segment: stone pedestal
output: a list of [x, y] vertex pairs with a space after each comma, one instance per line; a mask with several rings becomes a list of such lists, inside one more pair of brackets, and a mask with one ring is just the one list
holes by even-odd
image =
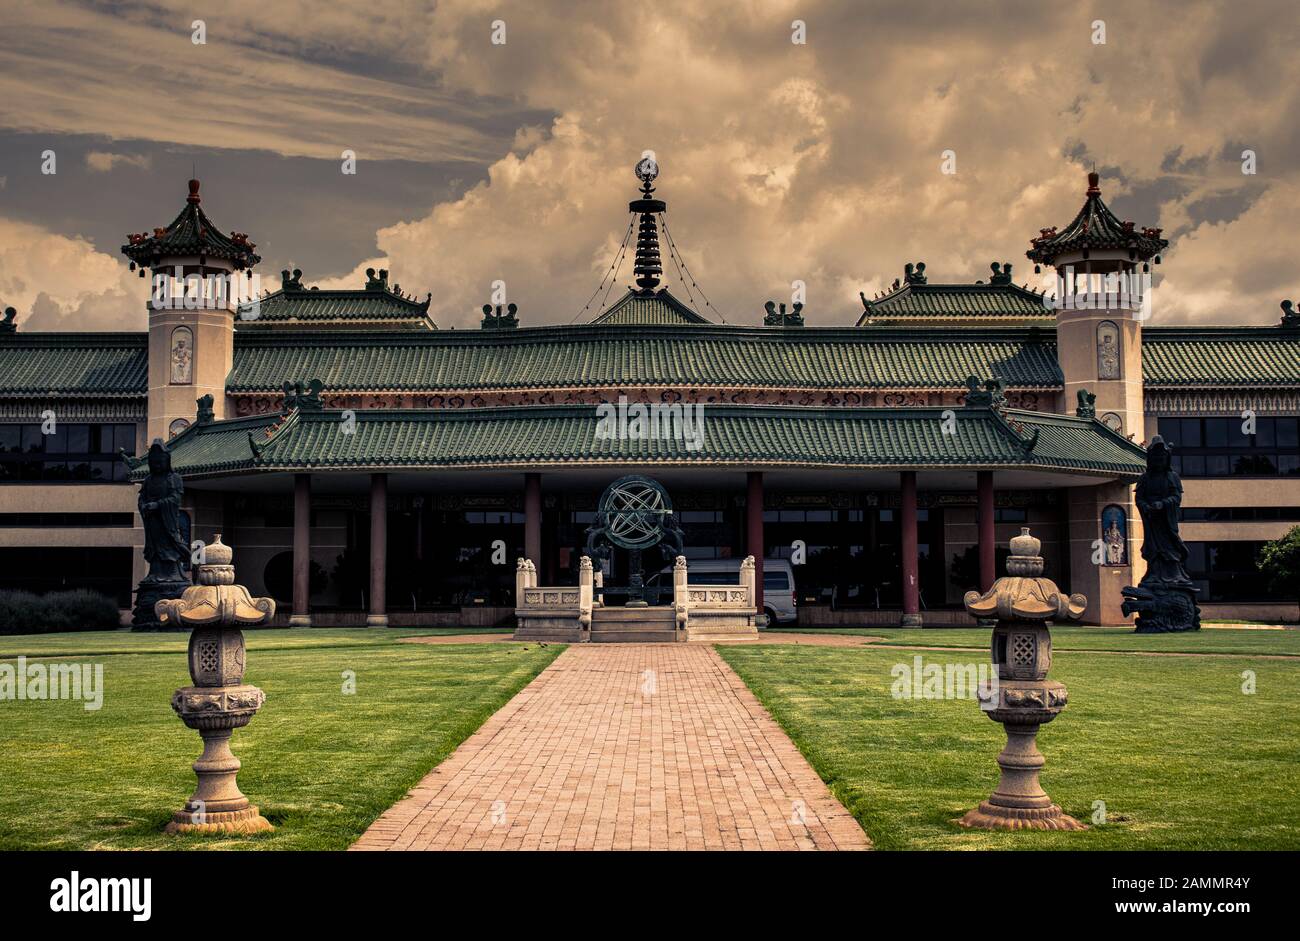
[[1122, 607], [1125, 615], [1137, 613], [1135, 633], [1157, 633], [1195, 631], [1200, 629], [1200, 611], [1195, 601], [1197, 590], [1189, 584], [1162, 583], [1153, 579], [1145, 579], [1139, 586], [1123, 588], [1124, 601]]
[[156, 605], [161, 601], [179, 598], [187, 588], [191, 587], [191, 583], [188, 579], [174, 580], [164, 580], [146, 576], [140, 583], [136, 590], [136, 601], [132, 618], [132, 631], [182, 631], [187, 629], [178, 624], [165, 624], [159, 620], [155, 612]]

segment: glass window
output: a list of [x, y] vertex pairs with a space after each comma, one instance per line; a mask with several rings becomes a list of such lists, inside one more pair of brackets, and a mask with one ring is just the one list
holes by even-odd
[[1202, 435], [1201, 420], [1197, 418], [1180, 420], [1182, 438], [1176, 442], [1180, 447], [1202, 447]]
[[1202, 477], [1206, 476], [1205, 457], [1197, 455], [1184, 455], [1182, 458], [1183, 475], [1190, 477]]
[[1228, 442], [1228, 427], [1229, 419], [1223, 418], [1207, 418], [1204, 423], [1205, 432], [1204, 447], [1226, 447]]
[[764, 572], [763, 581], [763, 586], [765, 591], [789, 591], [790, 587], [787, 573], [783, 572], [778, 572], [772, 573]]
[[41, 453], [44, 449], [44, 437], [41, 433], [41, 427], [37, 425], [23, 425], [21, 433], [21, 451], [28, 454]]
[[1278, 418], [1274, 420], [1277, 446], [1295, 448], [1300, 444], [1300, 419], [1294, 418]]
[[1228, 430], [1228, 446], [1236, 448], [1253, 446], [1255, 442], [1252, 435], [1248, 435], [1243, 431], [1244, 420], [1233, 419], [1229, 421]]
[[90, 426], [79, 424], [65, 426], [67, 434], [67, 451], [71, 454], [83, 454], [91, 452], [89, 437]]
[[1174, 418], [1163, 417], [1158, 419], [1157, 426], [1157, 431], [1160, 436], [1168, 442], [1176, 444], [1181, 444], [1182, 435], [1180, 419]]
[[1206, 475], [1212, 477], [1225, 477], [1231, 475], [1231, 459], [1225, 455], [1211, 455], [1206, 457]]
[[17, 425], [10, 424], [8, 425], [0, 425], [0, 453], [13, 453], [20, 451], [21, 433], [21, 428]]
[[1256, 427], [1255, 445], [1261, 447], [1274, 447], [1276, 443], [1275, 434], [1275, 424], [1273, 418], [1257, 418]]

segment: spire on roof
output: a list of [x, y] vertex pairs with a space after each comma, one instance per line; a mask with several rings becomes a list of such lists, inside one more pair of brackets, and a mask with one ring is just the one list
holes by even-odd
[[151, 234], [145, 232], [128, 234], [128, 243], [121, 247], [121, 252], [130, 259], [132, 271], [138, 266], [144, 278], [144, 268], [156, 267], [168, 259], [195, 256], [204, 264], [210, 259], [229, 260], [236, 270], [252, 269], [261, 259], [254, 251], [256, 245], [249, 241], [247, 233], [233, 232], [227, 235], [215, 226], [201, 207], [200, 180], [189, 179], [186, 204], [175, 219], [167, 227], [155, 227]]
[[1059, 232], [1055, 226], [1040, 229], [1040, 236], [1031, 240], [1032, 248], [1025, 254], [1032, 262], [1055, 265], [1058, 258], [1066, 259], [1065, 263], [1073, 263], [1071, 256], [1081, 255], [1085, 260], [1093, 250], [1110, 250], [1127, 251], [1130, 262], [1147, 261], [1153, 257], [1159, 262], [1159, 253], [1168, 247], [1168, 241], [1161, 238], [1161, 228], [1143, 227], [1139, 234], [1132, 221], [1121, 221], [1101, 199], [1100, 176], [1095, 170], [1087, 173], [1088, 187], [1085, 193], [1085, 202], [1071, 223]]
[[666, 204], [663, 200], [652, 198], [653, 182], [658, 177], [659, 169], [654, 157], [644, 156], [635, 167], [635, 173], [642, 182], [642, 194], [640, 198], [629, 203], [629, 211], [640, 216], [634, 267], [635, 280], [642, 294], [652, 294], [658, 286], [663, 269], [659, 249], [658, 230], [655, 214], [666, 211]]

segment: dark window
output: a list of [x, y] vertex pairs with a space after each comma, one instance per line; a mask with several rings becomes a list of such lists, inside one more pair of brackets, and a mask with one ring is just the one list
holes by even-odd
[[1187, 570], [1200, 592], [1198, 600], [1204, 602], [1239, 602], [1293, 600], [1296, 596], [1294, 591], [1285, 599], [1268, 590], [1267, 581], [1257, 568], [1256, 561], [1263, 542], [1250, 541], [1234, 542], [1188, 542]]
[[1174, 469], [1185, 477], [1224, 477], [1235, 476], [1268, 477], [1300, 474], [1300, 447], [1297, 443], [1299, 419], [1292, 416], [1274, 417], [1266, 416], [1255, 419], [1253, 427], [1244, 419], [1235, 417], [1191, 418], [1159, 418], [1157, 422], [1159, 433], [1174, 445]]
[[768, 573], [765, 570], [763, 578], [763, 585], [764, 591], [787, 591], [791, 590], [787, 573], [783, 572]]
[[0, 425], [0, 480], [107, 482], [126, 480], [127, 468], [120, 460], [118, 448], [134, 453], [135, 426], [131, 424], [95, 424], [57, 423], [52, 434], [45, 434], [41, 423]]

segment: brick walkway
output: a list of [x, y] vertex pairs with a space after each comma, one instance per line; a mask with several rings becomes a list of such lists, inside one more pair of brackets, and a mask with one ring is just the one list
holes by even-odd
[[682, 644], [572, 646], [416, 786], [407, 797], [385, 812], [351, 848], [359, 850], [408, 849], [868, 849], [869, 839], [740, 680], [711, 647]]

